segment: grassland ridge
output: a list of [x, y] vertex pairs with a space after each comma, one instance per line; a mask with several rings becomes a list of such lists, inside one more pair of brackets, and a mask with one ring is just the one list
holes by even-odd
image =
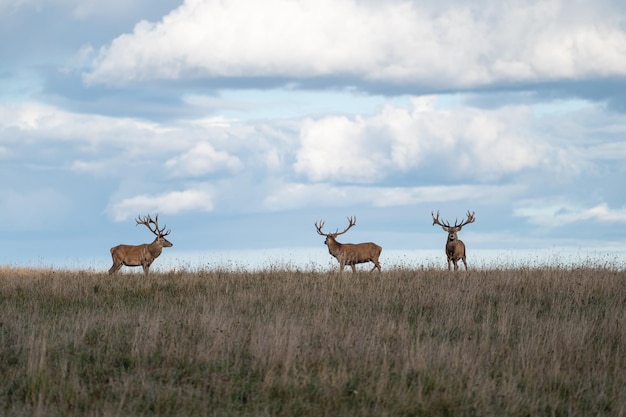
[[442, 269], [395, 268], [378, 274], [269, 268], [253, 271], [217, 269], [179, 270], [148, 275], [127, 273], [112, 277], [103, 272], [0, 267], [0, 414], [8, 416], [45, 415], [188, 415], [335, 415], [383, 416], [492, 415], [626, 415], [626, 274], [622, 269], [590, 266], [472, 270], [455, 274]]

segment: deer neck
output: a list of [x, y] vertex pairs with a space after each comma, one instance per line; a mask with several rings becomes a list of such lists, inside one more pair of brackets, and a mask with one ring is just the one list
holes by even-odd
[[447, 247], [448, 250], [452, 250], [452, 252], [457, 245], [458, 239], [458, 238], [456, 234], [452, 235], [449, 235], [446, 247]]
[[330, 254], [336, 257], [341, 251], [341, 248], [342, 244], [338, 242], [337, 242], [335, 238], [328, 237], [326, 244], [327, 244], [329, 251]]
[[161, 254], [163, 247], [162, 245], [157, 238], [152, 243], [148, 245], [148, 250], [152, 256], [156, 258], [157, 257]]

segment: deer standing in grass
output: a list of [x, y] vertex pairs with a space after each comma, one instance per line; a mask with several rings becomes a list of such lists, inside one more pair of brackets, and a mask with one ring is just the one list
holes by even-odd
[[436, 216], [431, 212], [433, 220], [433, 225], [440, 225], [444, 231], [448, 232], [448, 238], [445, 250], [447, 257], [449, 271], [451, 268], [451, 261], [454, 265], [454, 271], [458, 270], [457, 261], [461, 260], [465, 266], [465, 270], [467, 270], [466, 255], [465, 245], [462, 241], [458, 239], [457, 232], [461, 231], [462, 227], [475, 221], [474, 212], [467, 212], [467, 219], [459, 225], [456, 220], [454, 226], [452, 226], [447, 222], [439, 222], [439, 210]]
[[171, 233], [170, 229], [165, 232], [165, 226], [159, 229], [158, 220], [158, 213], [153, 221], [150, 215], [141, 218], [140, 216], [136, 220], [136, 225], [143, 224], [156, 236], [155, 240], [150, 244], [134, 245], [128, 245], [122, 244], [114, 247], [110, 250], [113, 261], [113, 265], [109, 270], [109, 274], [113, 274], [119, 271], [122, 266], [142, 266], [145, 274], [147, 275], [151, 264], [161, 253], [163, 248], [174, 246], [164, 237]]
[[332, 233], [327, 234], [322, 232], [324, 225], [324, 220], [314, 224], [319, 235], [326, 236], [325, 243], [328, 247], [329, 253], [339, 261], [341, 273], [346, 265], [351, 266], [353, 272], [356, 272], [356, 264], [371, 262], [375, 265], [370, 272], [377, 268], [381, 272], [381, 267], [378, 260], [383, 248], [372, 242], [353, 244], [348, 243], [343, 244], [335, 240], [337, 236], [345, 233], [356, 224], [356, 217], [348, 217], [349, 224], [345, 231]]

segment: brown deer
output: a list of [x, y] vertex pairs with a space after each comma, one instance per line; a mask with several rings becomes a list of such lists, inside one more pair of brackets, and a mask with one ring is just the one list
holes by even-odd
[[445, 250], [447, 257], [449, 271], [451, 268], [451, 261], [454, 265], [454, 271], [458, 270], [457, 261], [462, 260], [466, 271], [467, 269], [465, 245], [462, 241], [458, 239], [457, 232], [461, 231], [462, 227], [475, 221], [474, 212], [467, 212], [467, 219], [459, 225], [456, 220], [454, 226], [450, 226], [449, 222], [439, 222], [439, 210], [436, 216], [431, 212], [433, 220], [433, 225], [440, 225], [444, 231], [448, 232], [448, 238]]
[[356, 224], [356, 217], [348, 217], [349, 224], [345, 231], [332, 233], [327, 234], [322, 232], [324, 225], [324, 220], [314, 224], [319, 235], [326, 236], [325, 243], [328, 247], [329, 253], [339, 261], [341, 273], [346, 265], [351, 266], [353, 272], [356, 272], [356, 264], [371, 262], [375, 265], [370, 272], [377, 268], [381, 272], [381, 267], [378, 260], [383, 248], [372, 242], [353, 244], [348, 243], [344, 244], [340, 243], [336, 240], [337, 236], [345, 233]]
[[[163, 247], [171, 247], [174, 245], [165, 238], [171, 231], [164, 232], [165, 226], [159, 229], [158, 220], [158, 213], [153, 220], [149, 215], [143, 218], [139, 217], [136, 220], [136, 225], [143, 224], [156, 236], [155, 240], [150, 244], [134, 245], [129, 245], [121, 244], [110, 249], [111, 254], [113, 261], [113, 265], [109, 270], [109, 274], [113, 274], [120, 270], [122, 266], [142, 266], [145, 274], [148, 275], [151, 263], [161, 254]], [[154, 224], [154, 229], [150, 226]]]

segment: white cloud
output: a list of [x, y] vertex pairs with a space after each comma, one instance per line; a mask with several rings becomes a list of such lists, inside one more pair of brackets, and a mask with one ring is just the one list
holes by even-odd
[[[171, 127], [165, 127], [153, 122], [148, 122], [131, 118], [121, 118], [90, 114], [73, 113], [53, 106], [31, 102], [18, 102], [16, 103], [0, 103], [0, 127], [7, 129], [14, 129], [28, 135], [29, 140], [69, 142], [74, 142], [86, 145], [96, 145], [104, 143], [110, 143], [120, 144], [130, 148], [133, 145], [138, 145], [135, 150], [144, 154], [149, 153], [156, 149], [171, 148], [172, 141], [168, 137], [176, 130]], [[11, 140], [11, 136], [7, 135], [5, 140]]]
[[199, 143], [191, 149], [176, 157], [170, 159], [165, 162], [165, 166], [172, 171], [172, 176], [185, 177], [193, 177], [200, 176], [221, 171], [235, 172], [241, 168], [242, 164], [239, 158], [230, 155], [226, 152], [222, 151], [216, 151], [214, 147], [207, 143]]
[[314, 181], [322, 181], [330, 179], [341, 182], [374, 182], [383, 178], [388, 169], [388, 150], [383, 149], [389, 142], [389, 138], [374, 138], [366, 121], [360, 117], [351, 120], [343, 116], [332, 116], [317, 120], [307, 120], [303, 123], [300, 133], [302, 145], [297, 157], [295, 168], [296, 172], [303, 173], [310, 179]]
[[[114, 117], [69, 112], [52, 106], [29, 102], [19, 103], [0, 103], [0, 143], [12, 143], [11, 153], [28, 159], [48, 153], [52, 148], [57, 152], [72, 156], [74, 161], [68, 164], [71, 171], [115, 176], [126, 175], [131, 171], [153, 165], [162, 170], [164, 164], [174, 177], [197, 176], [222, 170], [234, 172], [240, 169], [242, 163], [236, 155], [231, 155], [230, 148], [236, 150], [244, 146], [233, 141], [231, 137], [244, 138], [255, 130], [222, 118], [208, 118], [190, 121], [167, 123], [150, 122], [134, 118]], [[62, 160], [57, 159], [50, 162], [66, 166]], [[0, 147], [0, 158], [3, 154], [4, 147]], [[219, 149], [220, 145], [228, 149]]]
[[110, 205], [108, 210], [115, 221], [122, 221], [127, 219], [140, 213], [150, 213], [155, 212], [173, 214], [185, 211], [212, 211], [214, 207], [214, 192], [209, 188], [197, 188], [181, 191], [173, 191], [156, 195], [140, 195], [123, 199]]
[[[157, 123], [130, 118], [118, 118], [68, 112], [51, 106], [30, 103], [0, 104], [0, 157], [8, 153], [17, 160], [34, 162], [38, 159], [58, 168], [97, 175], [104, 178], [116, 178], [129, 176], [178, 179], [197, 178], [204, 175], [237, 176], [242, 174], [260, 182], [278, 176], [283, 178], [295, 176], [308, 181], [356, 184], [379, 184], [399, 176], [415, 178], [415, 185], [432, 184], [435, 179], [457, 183], [494, 182], [525, 172], [538, 172], [542, 175], [557, 175], [560, 180], [600, 171], [606, 161], [617, 161], [626, 150], [619, 140], [623, 132], [624, 116], [618, 115], [606, 116], [597, 109], [587, 110], [583, 119], [578, 113], [535, 115], [530, 107], [518, 106], [484, 109], [440, 102], [437, 97], [419, 97], [400, 104], [389, 102], [372, 115], [354, 116], [342, 115], [291, 120], [242, 122], [219, 116], [182, 121]], [[565, 118], [568, 128], [552, 129], [553, 120], [561, 127]], [[585, 127], [592, 118], [597, 128]]]
[[589, 220], [594, 220], [606, 223], [626, 223], [626, 208], [618, 209], [612, 209], [606, 204], [600, 204], [590, 207], [585, 207], [578, 203], [569, 201], [562, 199], [552, 199], [548, 200], [540, 199], [522, 201], [514, 211], [514, 216], [524, 217], [528, 218], [531, 223], [546, 227], [556, 227]]
[[215, 0], [186, 0], [181, 6], [167, 15], [159, 23], [139, 22], [131, 33], [122, 35], [100, 50], [91, 70], [85, 77], [86, 82], [116, 84], [140, 80], [197, 77], [311, 77], [349, 75], [365, 80], [407, 84], [459, 86], [485, 85], [492, 82], [529, 81], [624, 75], [626, 71], [626, 32], [620, 7], [592, 2], [565, 3], [558, 1], [507, 2], [449, 3], [445, 6], [406, 0], [375, 2], [349, 0], [281, 1], [234, 0], [227, 2]]
[[612, 222], [626, 223], [626, 208], [618, 209], [612, 209], [606, 204], [601, 204], [585, 210], [579, 213], [577, 220], [578, 221], [593, 219], [603, 222], [607, 222], [614, 223]]
[[561, 163], [562, 151], [547, 144], [535, 132], [531, 133], [528, 126], [533, 124], [532, 114], [526, 106], [510, 107], [494, 110], [484, 110], [473, 108], [459, 108], [447, 110], [437, 110], [432, 103], [432, 98], [413, 99], [413, 109], [389, 104], [379, 113], [368, 118], [362, 117], [349, 118], [333, 116], [304, 122], [300, 134], [301, 144], [294, 167], [295, 171], [314, 181], [328, 181], [372, 183], [399, 172], [415, 171], [425, 166], [448, 178], [480, 180], [494, 180], [504, 175], [540, 166], [556, 169]]
[[410, 187], [354, 186], [339, 186], [328, 183], [307, 184], [297, 183], [292, 183], [283, 185], [266, 197], [263, 203], [263, 207], [271, 211], [290, 210], [311, 207], [336, 207], [356, 205], [363, 205], [377, 207], [409, 206], [427, 203], [443, 203], [455, 201], [472, 200], [493, 204], [509, 201], [524, 191], [524, 187], [515, 185], [466, 185]]

